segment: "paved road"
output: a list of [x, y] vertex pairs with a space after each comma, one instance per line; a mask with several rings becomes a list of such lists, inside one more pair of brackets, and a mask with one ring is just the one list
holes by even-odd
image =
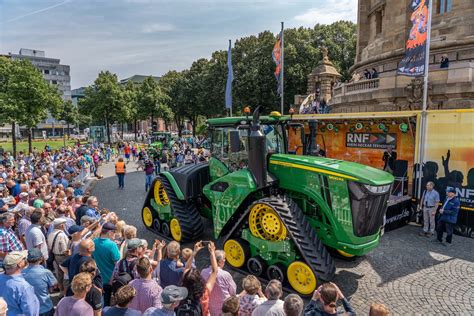
[[[359, 314], [368, 314], [369, 303], [378, 302], [386, 304], [394, 314], [446, 315], [461, 314], [474, 314], [474, 239], [455, 236], [453, 246], [449, 248], [429, 242], [427, 238], [418, 236], [419, 227], [407, 226], [385, 234], [382, 238], [380, 246], [369, 254], [352, 261], [336, 260], [337, 271], [335, 280], [356, 309]], [[94, 184], [91, 192], [99, 198], [100, 206], [114, 211], [128, 223], [137, 226], [139, 236], [151, 242], [157, 236], [144, 228], [141, 219], [141, 209], [145, 197], [144, 172], [135, 172], [136, 166], [133, 162], [127, 166], [129, 172], [126, 176], [124, 190], [119, 190], [117, 180], [113, 173], [112, 163], [101, 167], [100, 171], [105, 177]], [[204, 251], [198, 258], [198, 266], [202, 267], [208, 261]], [[233, 272], [238, 286], [242, 277], [241, 273]]]

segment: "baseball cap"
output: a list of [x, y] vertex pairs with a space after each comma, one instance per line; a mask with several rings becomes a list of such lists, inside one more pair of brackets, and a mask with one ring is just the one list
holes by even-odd
[[165, 304], [170, 304], [178, 302], [184, 299], [188, 296], [188, 292], [187, 288], [183, 287], [179, 287], [174, 285], [169, 285], [164, 288], [162, 294], [161, 292], [162, 303]]
[[24, 198], [29, 196], [30, 195], [26, 192], [21, 192], [19, 195], [20, 198]]
[[27, 260], [30, 261], [38, 261], [43, 256], [41, 250], [38, 248], [33, 248], [29, 250], [28, 251]]
[[22, 260], [27, 258], [28, 254], [28, 253], [27, 249], [23, 251], [15, 251], [8, 253], [5, 257], [3, 261], [3, 265], [6, 269], [14, 267]]
[[113, 224], [109, 222], [105, 223], [102, 227], [102, 231], [114, 231], [116, 230], [116, 226]]
[[456, 192], [455, 188], [451, 187], [447, 187], [446, 192], [456, 193]]
[[53, 220], [51, 224], [54, 226], [57, 226], [65, 223], [68, 221], [64, 218], [57, 218]]
[[144, 243], [142, 239], [134, 238], [130, 240], [129, 240], [127, 244], [127, 248], [128, 250], [132, 250], [136, 249], [141, 246], [144, 246]]
[[75, 233], [80, 232], [85, 229], [83, 228], [85, 227], [78, 225], [71, 225], [73, 226], [69, 227], [68, 231], [69, 235], [71, 235]]

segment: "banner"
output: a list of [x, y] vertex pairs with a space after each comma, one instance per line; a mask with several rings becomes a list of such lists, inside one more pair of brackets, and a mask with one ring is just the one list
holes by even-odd
[[435, 185], [435, 189], [439, 192], [441, 201], [444, 201], [446, 194], [446, 190], [449, 186], [455, 188], [457, 196], [461, 203], [461, 207], [457, 223], [455, 227], [455, 232], [468, 237], [474, 238], [474, 112], [450, 112], [446, 113], [441, 112], [437, 113], [428, 113], [427, 120], [425, 155], [425, 162], [422, 168], [422, 188], [425, 189], [427, 181], [432, 181]]
[[275, 61], [276, 67], [274, 73], [275, 77], [277, 81], [277, 86], [278, 94], [281, 95], [281, 81], [280, 83], [281, 77], [282, 57], [281, 42], [282, 34], [281, 32], [276, 42], [272, 51], [272, 56], [274, 63]]
[[430, 10], [429, 11], [430, 0], [412, 0], [410, 6], [411, 16], [410, 20], [412, 25], [406, 45], [405, 56], [399, 63], [397, 72], [399, 75], [412, 76], [423, 76], [425, 73], [425, 67], [426, 49], [428, 29], [429, 14]]
[[228, 56], [227, 60], [228, 70], [228, 74], [226, 86], [225, 97], [225, 105], [227, 109], [232, 109], [232, 92], [233, 72], [232, 62], [231, 45], [231, 40], [229, 40]]

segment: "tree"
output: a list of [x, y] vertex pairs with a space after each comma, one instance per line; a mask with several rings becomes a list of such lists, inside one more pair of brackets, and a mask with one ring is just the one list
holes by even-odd
[[146, 119], [146, 115], [139, 109], [138, 98], [138, 88], [132, 81], [128, 81], [126, 85], [123, 89], [124, 106], [127, 110], [128, 118], [133, 122], [134, 126], [134, 136], [136, 142], [137, 140], [137, 122], [142, 119]]
[[178, 134], [181, 138], [184, 122], [186, 115], [186, 111], [189, 104], [186, 99], [185, 88], [187, 84], [187, 71], [180, 72], [174, 71], [170, 71], [164, 75], [160, 78], [159, 85], [163, 91], [168, 97], [165, 101], [165, 103], [172, 112], [173, 116], [174, 123], [176, 124], [178, 130]]
[[95, 117], [104, 119], [104, 125], [106, 126], [107, 138], [109, 144], [111, 143], [110, 130], [110, 123], [116, 120], [121, 120], [124, 115], [123, 108], [124, 103], [123, 100], [122, 90], [118, 82], [117, 75], [107, 71], [101, 71], [99, 74], [93, 85], [85, 89], [85, 97], [80, 100], [80, 108], [83, 114], [87, 114], [88, 113]]
[[28, 134], [29, 152], [32, 152], [32, 129], [43, 120], [47, 118], [48, 112], [55, 117], [59, 113], [62, 102], [59, 92], [57, 88], [47, 83], [38, 69], [28, 60], [12, 60], [2, 59], [1, 63], [7, 63], [1, 67], [3, 72], [8, 69], [8, 74], [3, 73], [2, 76], [3, 85], [2, 89], [2, 104], [6, 119], [12, 126], [13, 154], [16, 155], [16, 124], [25, 125], [28, 129]]
[[169, 97], [166, 94], [151, 76], [146, 78], [140, 86], [138, 90], [138, 95], [137, 99], [138, 105], [138, 111], [146, 117], [151, 117], [152, 125], [155, 118], [168, 118], [169, 112], [166, 103]]
[[73, 104], [71, 100], [66, 100], [62, 105], [62, 107], [61, 112], [59, 116], [60, 120], [62, 120], [66, 122], [67, 126], [67, 130], [68, 138], [70, 135], [70, 124], [75, 125], [79, 123], [80, 115], [77, 107]]

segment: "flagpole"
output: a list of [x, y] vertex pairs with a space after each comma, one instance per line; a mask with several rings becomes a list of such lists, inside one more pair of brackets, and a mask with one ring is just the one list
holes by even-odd
[[417, 198], [420, 199], [423, 188], [421, 188], [422, 182], [422, 167], [424, 160], [424, 156], [426, 136], [426, 125], [427, 113], [428, 91], [429, 65], [430, 50], [431, 36], [431, 32], [432, 14], [433, 0], [428, 1], [429, 6], [429, 10], [427, 36], [425, 52], [424, 79], [423, 99], [423, 103], [420, 120], [420, 141], [418, 159], [418, 187]]
[[281, 95], [281, 113], [283, 116], [284, 112], [284, 22], [281, 22], [281, 70], [280, 75]]

